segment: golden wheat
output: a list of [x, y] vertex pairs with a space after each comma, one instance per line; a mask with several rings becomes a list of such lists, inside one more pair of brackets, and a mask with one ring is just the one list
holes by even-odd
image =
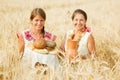
[[[119, 23], [120, 13], [119, 9], [120, 5], [120, 1], [116, 0], [100, 0], [102, 1], [96, 0], [65, 0], [14, 0], [0, 0], [0, 30], [0, 80], [55, 80], [59, 77], [62, 80], [116, 80], [120, 79], [120, 49], [120, 25]], [[96, 58], [93, 60], [79, 60], [79, 63], [76, 65], [71, 65], [67, 60], [65, 61], [61, 61], [61, 65], [60, 68], [61, 74], [57, 74], [53, 71], [47, 69], [47, 75], [43, 75], [42, 73], [37, 73], [38, 70], [30, 70], [32, 69], [25, 67], [27, 66], [22, 66], [21, 62], [19, 59], [18, 46], [17, 41], [16, 32], [19, 32], [30, 27], [29, 17], [30, 15], [31, 10], [36, 7], [41, 7], [46, 10], [47, 18], [45, 28], [48, 31], [52, 32], [52, 33], [57, 35], [57, 46], [59, 47], [66, 31], [72, 28], [72, 24], [71, 17], [73, 11], [78, 8], [84, 9], [87, 12], [88, 16], [88, 20], [87, 24], [92, 27], [92, 32], [95, 38], [97, 51], [96, 52]], [[44, 68], [41, 69], [44, 70]]]

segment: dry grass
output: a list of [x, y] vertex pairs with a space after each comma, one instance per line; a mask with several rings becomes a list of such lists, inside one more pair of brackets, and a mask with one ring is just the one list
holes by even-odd
[[[87, 12], [88, 16], [88, 20], [87, 24], [92, 27], [93, 34], [95, 38], [97, 51], [96, 52], [97, 56], [94, 61], [92, 60], [79, 60], [79, 64], [75, 65], [68, 64], [68, 62], [63, 60], [62, 65], [60, 71], [62, 72], [60, 76], [61, 80], [116, 80], [120, 79], [120, 35], [120, 22], [119, 24], [120, 13], [119, 9], [120, 5], [120, 1], [118, 0], [73, 0], [42, 0], [0, 0], [0, 17], [1, 15], [0, 22], [0, 31], [0, 80], [51, 80], [55, 80], [57, 75], [53, 75], [56, 74], [54, 71], [50, 71], [49, 68], [47, 75], [39, 74], [36, 73], [36, 70], [32, 70], [28, 68], [22, 66], [22, 65], [18, 58], [19, 56], [18, 52], [17, 41], [16, 32], [21, 31], [25, 29], [30, 27], [29, 18], [31, 10], [36, 7], [41, 7], [47, 12], [46, 30], [52, 32], [52, 33], [57, 35], [57, 39], [56, 41], [58, 46], [60, 45], [61, 41], [63, 38], [66, 31], [72, 28], [72, 24], [71, 17], [73, 11], [78, 8], [84, 9]], [[44, 70], [44, 68], [41, 69]]]

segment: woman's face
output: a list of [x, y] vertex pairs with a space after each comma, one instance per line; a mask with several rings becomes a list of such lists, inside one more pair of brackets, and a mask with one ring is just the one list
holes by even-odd
[[38, 15], [34, 17], [32, 21], [31, 19], [32, 26], [33, 24], [34, 29], [38, 30], [42, 30], [44, 26], [45, 22], [45, 20], [39, 15]]
[[76, 30], [80, 30], [84, 29], [85, 25], [86, 25], [86, 21], [83, 15], [79, 13], [76, 13], [73, 20], [73, 24]]

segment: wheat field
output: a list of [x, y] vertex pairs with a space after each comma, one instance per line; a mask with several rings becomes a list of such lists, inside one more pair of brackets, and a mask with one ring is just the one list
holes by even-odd
[[[0, 30], [0, 80], [58, 80], [57, 76], [61, 80], [119, 80], [120, 78], [120, 21], [119, 23], [120, 15], [120, 9], [119, 11], [120, 4], [120, 0], [0, 0]], [[80, 60], [79, 64], [77, 65], [71, 65], [66, 62], [63, 61], [62, 64], [60, 71], [61, 71], [61, 76], [56, 74], [55, 72], [48, 69], [49, 70], [49, 74], [45, 75], [41, 74], [36, 74], [36, 70], [34, 70], [24, 69], [26, 68], [21, 66], [21, 61], [17, 59], [19, 59], [18, 42], [17, 38], [16, 33], [24, 30], [31, 27], [31, 25], [29, 19], [30, 14], [32, 10], [37, 7], [40, 7], [44, 9], [46, 13], [47, 17], [46, 23], [45, 25], [45, 29], [50, 32], [57, 35], [57, 39], [56, 42], [58, 47], [59, 47], [66, 31], [73, 28], [72, 22], [71, 20], [71, 16], [74, 10], [78, 8], [85, 10], [88, 16], [88, 18], [87, 25], [91, 27], [92, 28], [92, 32], [95, 39], [96, 45], [96, 57], [93, 62], [93, 60]], [[44, 70], [44, 66], [43, 69], [41, 70]]]

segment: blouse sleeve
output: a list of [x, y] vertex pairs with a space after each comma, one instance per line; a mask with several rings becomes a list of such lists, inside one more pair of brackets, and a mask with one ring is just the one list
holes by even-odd
[[56, 39], [56, 35], [52, 34], [48, 32], [45, 32], [44, 39], [47, 40], [55, 41]]

